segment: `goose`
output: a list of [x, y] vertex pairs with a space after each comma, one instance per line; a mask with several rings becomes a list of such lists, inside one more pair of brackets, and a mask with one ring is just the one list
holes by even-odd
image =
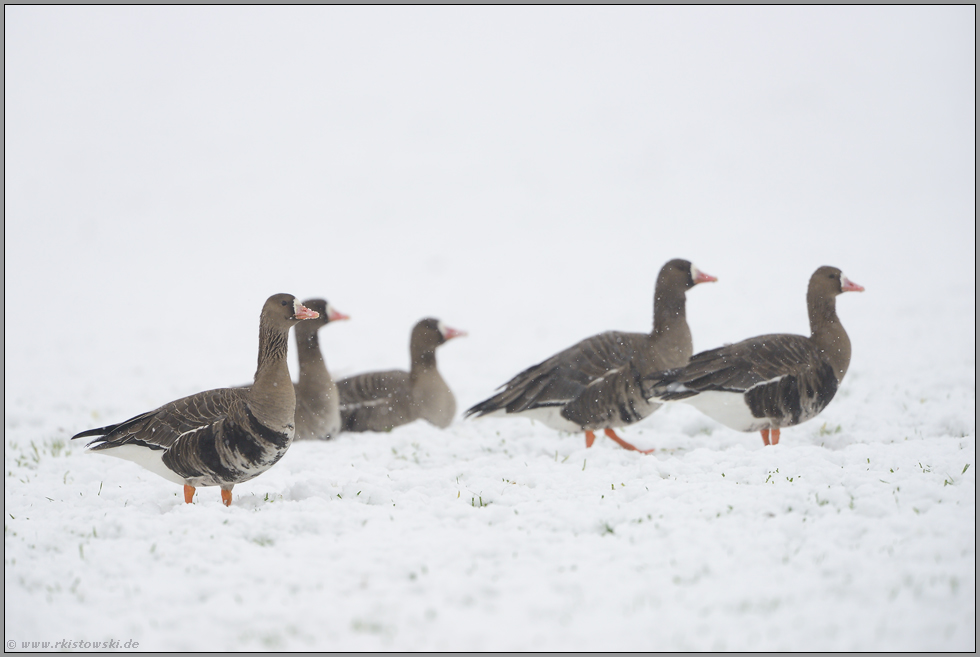
[[262, 308], [259, 326], [258, 365], [252, 386], [209, 390], [176, 400], [120, 423], [77, 433], [72, 439], [96, 437], [86, 445], [88, 450], [132, 461], [172, 482], [183, 485], [185, 503], [192, 503], [196, 487], [219, 485], [224, 506], [231, 506], [233, 486], [262, 474], [282, 458], [294, 437], [295, 396], [287, 365], [287, 341], [289, 328], [301, 321], [318, 318], [318, 313], [307, 308], [289, 293], [270, 296]]
[[411, 367], [409, 372], [398, 370], [371, 372], [345, 378], [337, 382], [343, 431], [357, 432], [370, 431], [387, 431], [420, 418], [440, 428], [448, 427], [455, 415], [456, 405], [454, 395], [437, 369], [435, 349], [449, 340], [468, 335], [465, 331], [455, 329], [434, 318], [424, 318], [413, 327], [410, 340]]
[[811, 335], [775, 334], [759, 336], [700, 353], [692, 357], [686, 366], [648, 375], [643, 382], [646, 397], [654, 402], [685, 401], [718, 422], [733, 429], [746, 432], [760, 431], [764, 445], [778, 445], [781, 427], [793, 426], [816, 417], [832, 400], [847, 371], [851, 355], [851, 343], [836, 313], [836, 297], [845, 292], [864, 292], [864, 287], [850, 280], [836, 267], [822, 266], [813, 273], [808, 284], [807, 301]]
[[666, 263], [660, 271], [655, 285], [653, 327], [651, 333], [606, 332], [587, 338], [518, 374], [499, 388], [500, 392], [468, 409], [464, 416], [519, 416], [537, 420], [554, 429], [572, 432], [585, 431], [586, 447], [593, 446], [596, 431], [602, 429], [607, 437], [626, 449], [648, 453], [654, 450], [641, 450], [617, 435], [614, 429], [638, 422], [656, 410], [662, 404], [647, 401], [641, 394], [640, 383], [642, 375], [686, 364], [693, 351], [692, 337], [686, 318], [686, 291], [698, 284], [717, 281], [715, 277], [700, 270], [687, 260], [675, 259]]
[[298, 323], [293, 331], [296, 339], [299, 367], [299, 378], [295, 386], [296, 405], [295, 418], [295, 440], [325, 440], [337, 435], [341, 427], [338, 390], [325, 364], [318, 340], [319, 329], [331, 322], [350, 319], [347, 315], [336, 310], [325, 299], [309, 299], [303, 301], [303, 305], [319, 314], [319, 319]]

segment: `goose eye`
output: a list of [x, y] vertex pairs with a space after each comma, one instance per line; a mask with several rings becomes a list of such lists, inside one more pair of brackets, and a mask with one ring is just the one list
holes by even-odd
[[288, 301], [284, 300], [280, 302], [282, 306], [286, 306], [288, 305]]

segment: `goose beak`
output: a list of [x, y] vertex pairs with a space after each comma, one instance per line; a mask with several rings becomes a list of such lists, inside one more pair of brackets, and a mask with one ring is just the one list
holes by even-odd
[[314, 319], [319, 318], [319, 313], [308, 308], [297, 301], [294, 304], [294, 318], [299, 320]]
[[327, 313], [327, 318], [328, 322], [344, 320], [349, 320], [351, 317], [338, 311], [328, 304], [326, 309]]
[[456, 329], [446, 326], [443, 331], [444, 337], [447, 341], [454, 338], [467, 336], [469, 334], [465, 331]]
[[866, 289], [862, 286], [849, 280], [846, 276], [842, 275], [841, 278], [841, 288], [842, 292], [862, 292]]
[[692, 265], [692, 276], [695, 284], [703, 283], [708, 282], [715, 282], [718, 280], [717, 277], [711, 275], [704, 272], [700, 270], [696, 267]]

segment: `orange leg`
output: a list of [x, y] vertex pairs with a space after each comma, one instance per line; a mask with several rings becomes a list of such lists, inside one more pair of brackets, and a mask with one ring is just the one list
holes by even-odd
[[593, 431], [585, 431], [586, 441], [586, 447], [589, 448], [592, 446], [595, 440], [595, 435]]
[[648, 450], [641, 450], [630, 443], [624, 440], [617, 435], [614, 430], [610, 428], [606, 428], [604, 431], [605, 435], [626, 449], [643, 453], [651, 453], [655, 450], [652, 448]]
[[192, 503], [195, 492], [194, 486], [184, 485], [184, 495], [185, 503], [189, 504]]
[[760, 431], [763, 441], [766, 446], [770, 445], [770, 429], [764, 429]]
[[221, 489], [221, 498], [223, 503], [226, 507], [231, 505], [232, 501], [232, 494], [231, 490], [227, 490]]
[[780, 435], [780, 428], [774, 428], [771, 432], [771, 445], [775, 445], [779, 443]]

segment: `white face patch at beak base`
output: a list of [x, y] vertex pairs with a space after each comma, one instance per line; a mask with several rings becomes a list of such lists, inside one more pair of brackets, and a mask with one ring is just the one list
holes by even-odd
[[715, 282], [719, 279], [716, 277], [701, 271], [692, 263], [690, 267], [692, 281], [695, 285], [700, 283], [709, 282]]
[[466, 331], [458, 330], [447, 326], [441, 321], [437, 321], [437, 327], [444, 340], [449, 340], [458, 337], [466, 336], [467, 335]]
[[326, 308], [326, 317], [328, 321], [333, 321], [346, 320], [351, 318], [347, 315], [338, 311], [329, 303], [327, 303]]
[[862, 292], [866, 289], [864, 287], [850, 280], [842, 273], [841, 274], [840, 278], [841, 284], [841, 291], [844, 292], [854, 291], [855, 292]]

